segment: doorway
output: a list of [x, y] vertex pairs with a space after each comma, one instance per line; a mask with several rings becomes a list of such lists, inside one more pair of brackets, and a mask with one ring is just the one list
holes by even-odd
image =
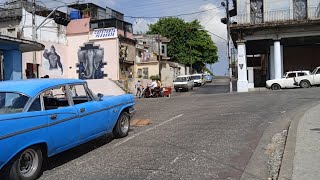
[[38, 65], [37, 63], [35, 67], [33, 63], [27, 63], [25, 74], [26, 73], [27, 80], [28, 79], [30, 79], [39, 77], [39, 72], [38, 74], [39, 70], [39, 63]]

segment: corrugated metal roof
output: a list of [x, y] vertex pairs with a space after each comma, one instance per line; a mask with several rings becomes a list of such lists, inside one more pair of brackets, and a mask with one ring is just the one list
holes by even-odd
[[40, 51], [44, 49], [46, 47], [43, 44], [33, 41], [22, 39], [20, 39], [8, 36], [2, 35], [0, 35], [0, 43], [18, 43], [19, 45], [19, 49], [23, 52]]

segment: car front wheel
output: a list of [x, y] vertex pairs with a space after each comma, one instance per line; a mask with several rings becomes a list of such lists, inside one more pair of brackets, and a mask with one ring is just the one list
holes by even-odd
[[309, 81], [305, 80], [303, 80], [302, 82], [301, 80], [300, 86], [303, 88], [310, 88], [311, 85], [310, 85]]
[[121, 138], [127, 136], [129, 131], [130, 125], [130, 117], [128, 113], [126, 112], [122, 112], [119, 117], [115, 126], [113, 130], [113, 135], [117, 138]]
[[278, 84], [273, 84], [271, 87], [272, 90], [280, 90], [281, 88], [282, 87]]
[[13, 160], [11, 166], [10, 166], [5, 178], [15, 180], [30, 180], [37, 179], [41, 174], [42, 170], [43, 158], [43, 154], [40, 147], [38, 146], [33, 146], [27, 148], [16, 156]]

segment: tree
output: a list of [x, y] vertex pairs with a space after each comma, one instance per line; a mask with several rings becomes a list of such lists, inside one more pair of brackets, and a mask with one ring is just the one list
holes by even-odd
[[149, 30], [146, 34], [159, 34], [170, 39], [170, 43], [168, 45], [168, 55], [176, 62], [188, 65], [192, 65], [196, 70], [201, 71], [205, 66], [205, 64], [212, 64], [218, 61], [217, 48], [215, 44], [212, 40], [209, 34], [199, 29], [203, 29], [198, 20], [195, 20], [191, 22], [186, 22], [179, 18], [171, 17], [163, 18], [154, 24], [149, 25]]

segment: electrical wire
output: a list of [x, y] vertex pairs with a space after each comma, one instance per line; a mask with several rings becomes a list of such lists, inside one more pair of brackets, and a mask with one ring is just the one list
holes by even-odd
[[177, 17], [189, 15], [193, 15], [194, 14], [206, 12], [211, 10], [218, 9], [224, 6], [220, 6], [220, 7], [210, 9], [199, 11], [188, 13], [178, 14], [174, 15], [158, 16], [140, 16], [142, 17], [134, 16], [125, 16], [123, 17], [134, 18], [140, 19], [138, 18], [151, 19], [149, 18], [153, 19], [156, 19], [170, 17]]
[[182, 2], [180, 3], [175, 1], [174, 4], [175, 4], [173, 7], [172, 3], [167, 3], [162, 5], [149, 7], [141, 7], [130, 10], [126, 9], [121, 10], [124, 12], [130, 12], [131, 15], [136, 16], [137, 14], [141, 15], [141, 10], [147, 11], [143, 13], [145, 16], [149, 16], [150, 15], [146, 15], [146, 12], [152, 13], [151, 17], [152, 16], [160, 16], [165, 13], [168, 14], [169, 12], [173, 12], [175, 13], [180, 11], [183, 12], [187, 9], [190, 9], [190, 7], [196, 7], [202, 5], [201, 2], [202, 1], [195, 1], [188, 3]]
[[[135, 6], [131, 6], [127, 8], [124, 8], [125, 10], [136, 9], [147, 7], [161, 6], [167, 4], [169, 3], [167, 2], [172, 2], [172, 0], [165, 0], [167, 1], [163, 1], [156, 3], [152, 3], [139, 5]], [[186, 0], [180, 0], [182, 1], [176, 0], [175, 3], [179, 2], [183, 2], [185, 4], [189, 4], [191, 3], [186, 3]], [[194, 2], [193, 0], [192, 2]]]

